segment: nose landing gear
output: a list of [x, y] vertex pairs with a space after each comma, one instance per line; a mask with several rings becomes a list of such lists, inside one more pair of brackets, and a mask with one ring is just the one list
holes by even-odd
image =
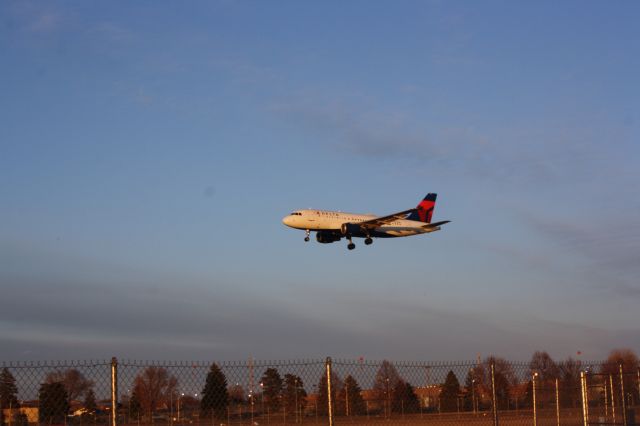
[[308, 229], [306, 230], [305, 231], [305, 236], [304, 241], [307, 242], [310, 240], [310, 230]]

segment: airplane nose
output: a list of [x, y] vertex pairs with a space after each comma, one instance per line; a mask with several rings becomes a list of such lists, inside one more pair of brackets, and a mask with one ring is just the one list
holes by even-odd
[[284, 225], [291, 226], [292, 219], [290, 215], [286, 216], [282, 219], [282, 222]]

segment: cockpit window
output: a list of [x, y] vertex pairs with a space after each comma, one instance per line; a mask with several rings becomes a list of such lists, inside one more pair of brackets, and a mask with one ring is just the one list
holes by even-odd
[[292, 212], [291, 215], [296, 215], [300, 216], [303, 214], [299, 212]]

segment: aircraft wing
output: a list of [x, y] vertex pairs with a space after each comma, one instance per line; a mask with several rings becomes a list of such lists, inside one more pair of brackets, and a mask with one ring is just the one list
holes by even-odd
[[405, 219], [406, 216], [414, 211], [418, 210], [413, 208], [408, 210], [377, 218], [362, 222], [357, 223], [358, 226], [365, 229], [374, 229], [391, 222], [398, 220]]

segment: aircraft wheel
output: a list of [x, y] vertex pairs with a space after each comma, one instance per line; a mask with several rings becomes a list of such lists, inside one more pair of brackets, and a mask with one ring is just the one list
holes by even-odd
[[304, 239], [305, 243], [306, 242], [310, 241], [310, 237], [308, 236], [307, 235]]
[[373, 240], [369, 237], [370, 238], [366, 238], [364, 241], [365, 245], [368, 245], [372, 244]]
[[353, 243], [349, 243], [351, 244], [347, 244], [349, 245], [347, 246], [349, 250], [351, 250], [355, 249], [355, 244]]

